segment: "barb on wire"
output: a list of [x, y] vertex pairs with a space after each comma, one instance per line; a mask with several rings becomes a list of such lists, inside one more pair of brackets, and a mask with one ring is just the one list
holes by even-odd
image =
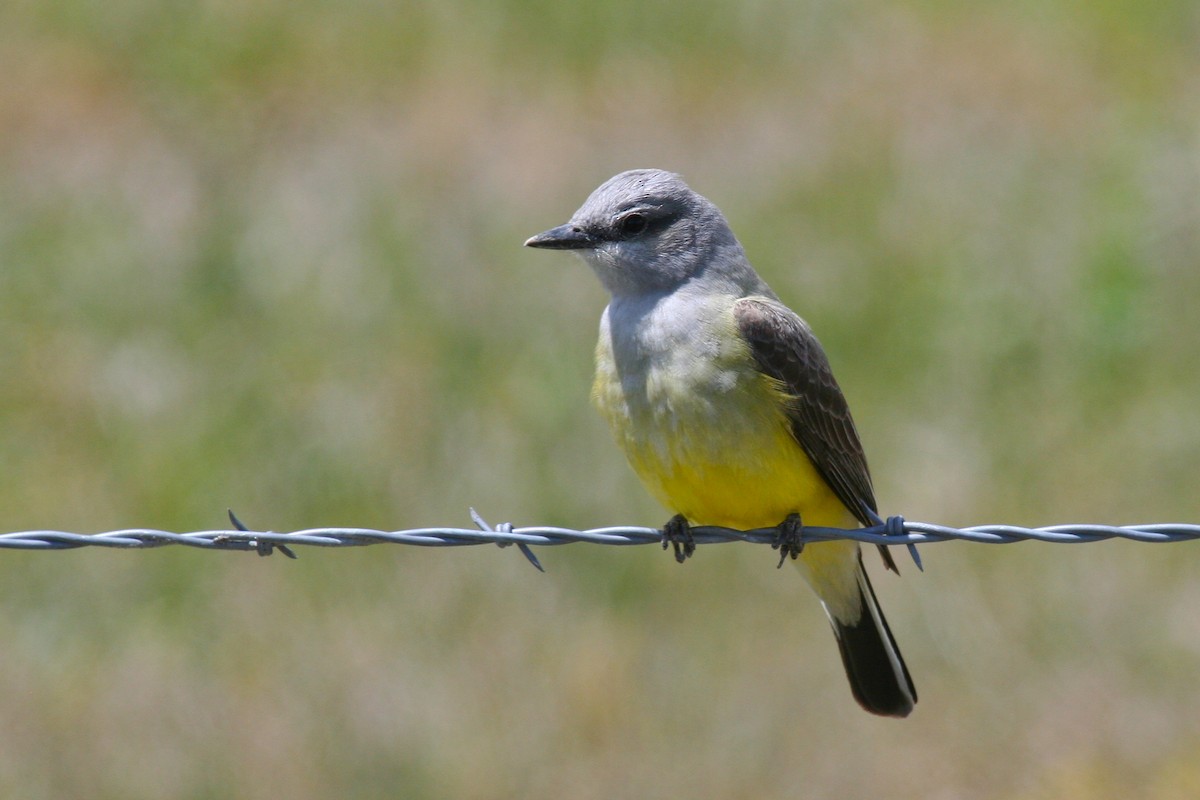
[[[471, 518], [482, 531], [489, 532], [497, 532], [507, 534], [512, 532], [513, 527], [512, 523], [502, 523], [493, 529], [473, 507], [469, 509]], [[525, 542], [516, 542], [518, 549], [537, 570], [544, 573], [545, 570], [536, 556]], [[513, 542], [496, 542], [500, 548], [509, 546]]]
[[[285, 544], [260, 539], [255, 541], [255, 547], [256, 551], [259, 556], [270, 556], [276, 548], [290, 559], [297, 559], [296, 554]], [[231, 509], [227, 509], [227, 514], [230, 521], [238, 531], [245, 532], [249, 532], [249, 528], [246, 527]]]
[[[178, 545], [214, 550], [250, 551], [269, 556], [276, 548], [292, 559], [296, 556], [291, 547], [348, 547], [381, 544], [400, 544], [435, 547], [493, 544], [504, 547], [514, 544], [537, 569], [545, 571], [530, 547], [581, 543], [612, 545], [660, 544], [665, 540], [662, 529], [626, 526], [579, 530], [542, 526], [517, 528], [507, 523], [491, 527], [472, 509], [472, 518], [480, 529], [452, 528], [430, 528], [390, 531], [355, 528], [317, 528], [284, 533], [250, 531], [230, 512], [235, 530], [216, 530], [179, 533], [150, 529], [129, 529], [90, 534], [40, 530], [0, 534], [0, 549], [61, 550], [91, 547], [141, 549]], [[1200, 539], [1199, 524], [1167, 523], [1121, 526], [1079, 524], [1032, 528], [1004, 525], [985, 525], [963, 528], [908, 521], [896, 515], [871, 527], [848, 529], [803, 526], [802, 541], [810, 542], [846, 539], [872, 544], [908, 546], [915, 556], [915, 545], [954, 540], [992, 544], [1032, 541], [1055, 543], [1083, 543], [1115, 539], [1152, 543], [1180, 542]], [[745, 531], [709, 526], [690, 527], [691, 536], [696, 545], [738, 541], [765, 544], [778, 543], [778, 528], [763, 528]]]

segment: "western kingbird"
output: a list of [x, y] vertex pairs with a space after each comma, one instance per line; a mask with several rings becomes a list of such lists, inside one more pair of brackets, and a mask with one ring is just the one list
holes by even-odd
[[[795, 537], [801, 522], [817, 526], [848, 527], [872, 523], [877, 509], [867, 463], [847, 405], [822, 348], [806, 323], [780, 301], [754, 270], [718, 207], [689, 188], [678, 175], [659, 170], [632, 170], [617, 175], [598, 187], [567, 223], [527, 239], [525, 246], [573, 251], [584, 259], [612, 297], [601, 318], [592, 397], [639, 477], [655, 497], [678, 514], [666, 527], [667, 536], [690, 543], [687, 524], [749, 529], [776, 526]], [[867, 711], [887, 716], [908, 716], [918, 695], [864, 570], [858, 543], [845, 540], [799, 544], [795, 538], [783, 544], [820, 600], [832, 624], [854, 696]], [[881, 546], [888, 567], [896, 567]]]

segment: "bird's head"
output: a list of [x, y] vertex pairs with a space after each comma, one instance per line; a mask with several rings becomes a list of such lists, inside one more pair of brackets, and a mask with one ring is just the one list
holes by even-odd
[[573, 251], [586, 260], [613, 296], [665, 292], [677, 288], [714, 262], [714, 254], [720, 249], [732, 247], [741, 260], [741, 250], [724, 217], [714, 204], [690, 189], [678, 175], [653, 168], [621, 172], [598, 187], [568, 222], [527, 239], [525, 246]]

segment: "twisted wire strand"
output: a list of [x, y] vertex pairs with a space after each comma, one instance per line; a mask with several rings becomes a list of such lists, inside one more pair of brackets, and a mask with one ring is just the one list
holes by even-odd
[[[265, 556], [278, 549], [292, 556], [287, 547], [348, 547], [384, 544], [438, 547], [492, 544], [503, 546], [516, 545], [536, 563], [528, 547], [585, 543], [607, 545], [664, 544], [664, 535], [661, 529], [631, 526], [617, 526], [583, 530], [544, 526], [514, 527], [508, 523], [492, 527], [472, 511], [478, 529], [440, 527], [391, 531], [357, 528], [316, 528], [283, 533], [248, 530], [231, 516], [237, 529], [199, 531], [182, 533], [143, 528], [135, 528], [87, 534], [50, 530], [34, 530], [0, 534], [0, 549], [63, 550], [90, 547], [144, 549], [175, 545], [214, 550], [253, 551]], [[897, 516], [875, 526], [852, 529], [803, 527], [804, 542], [849, 539], [869, 544], [912, 545], [949, 541], [1001, 544], [1029, 541], [1056, 543], [1084, 543], [1115, 539], [1153, 543], [1189, 541], [1200, 538], [1200, 524], [1164, 523], [1118, 526], [1091, 524], [1070, 524], [1033, 528], [999, 524], [957, 528], [922, 522], [911, 522]], [[697, 526], [690, 529], [696, 545], [739, 541], [778, 545], [778, 530], [772, 527], [743, 531], [711, 526]]]

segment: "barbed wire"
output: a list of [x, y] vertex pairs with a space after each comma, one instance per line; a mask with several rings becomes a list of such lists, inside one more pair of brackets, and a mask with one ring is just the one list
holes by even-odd
[[[357, 528], [316, 528], [283, 533], [249, 530], [230, 512], [234, 530], [215, 530], [180, 533], [153, 529], [135, 528], [88, 534], [49, 530], [35, 530], [0, 534], [0, 549], [49, 550], [57, 551], [89, 547], [145, 549], [176, 545], [212, 550], [253, 551], [265, 557], [277, 550], [294, 559], [293, 547], [351, 547], [385, 544], [437, 547], [481, 545], [517, 546], [536, 568], [543, 569], [530, 547], [585, 543], [607, 545], [635, 545], [658, 544], [665, 548], [670, 541], [661, 529], [631, 526], [619, 526], [580, 530], [546, 526], [515, 527], [508, 523], [491, 526], [472, 509], [470, 513], [478, 528], [426, 528], [392, 531]], [[1116, 539], [1150, 543], [1168, 543], [1200, 539], [1200, 524], [1164, 523], [1118, 526], [1091, 524], [1068, 524], [1034, 528], [997, 524], [959, 528], [907, 520], [895, 515], [873, 526], [853, 529], [803, 526], [802, 543], [846, 539], [870, 544], [907, 546], [919, 566], [915, 545], [949, 541], [1001, 544], [1029, 541], [1056, 543], [1084, 543]], [[694, 544], [745, 542], [780, 546], [779, 528], [762, 528], [744, 531], [712, 526], [694, 526], [689, 531]]]

